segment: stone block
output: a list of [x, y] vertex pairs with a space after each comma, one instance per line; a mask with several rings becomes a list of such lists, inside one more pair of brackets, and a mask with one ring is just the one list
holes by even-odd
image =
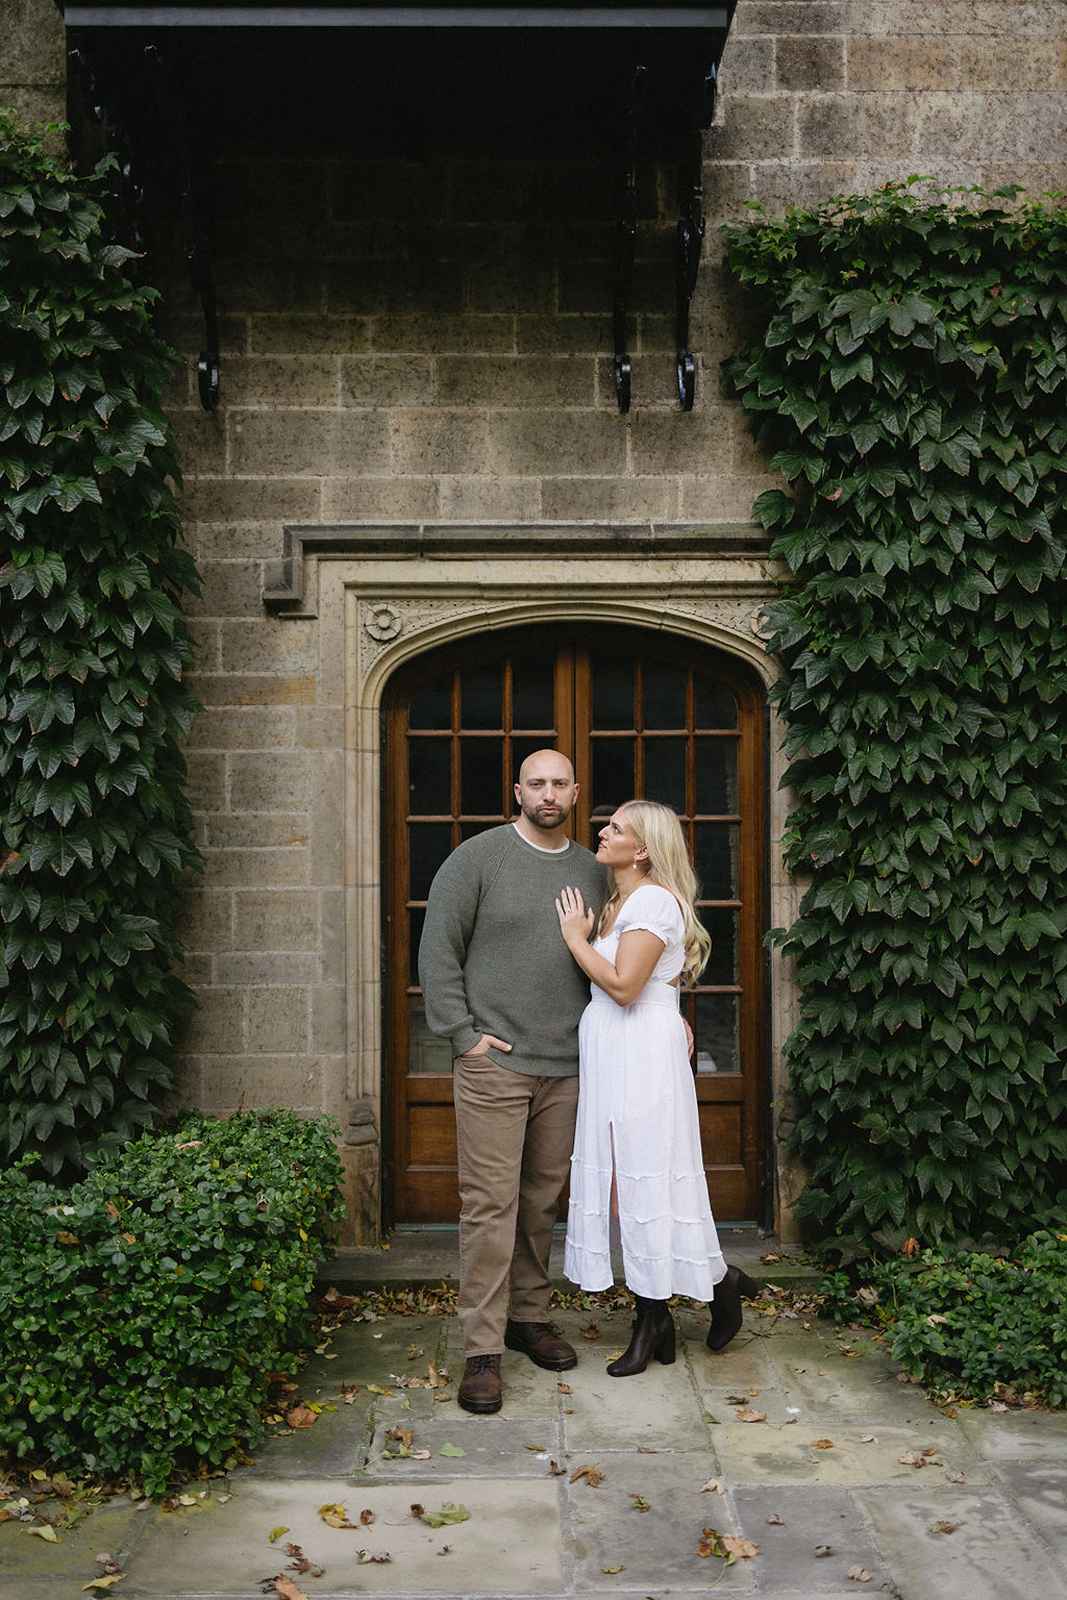
[[874, 156], [886, 156], [906, 163], [913, 148], [917, 115], [915, 101], [909, 96], [887, 92], [873, 92], [863, 95], [833, 94], [800, 101], [797, 110], [797, 155], [802, 159], [821, 158], [835, 160], [846, 160]]
[[276, 251], [261, 249], [259, 253], [243, 253], [220, 259], [216, 264], [216, 283], [220, 302], [236, 313], [266, 312], [291, 314], [296, 311], [320, 314], [325, 308], [327, 268], [324, 261], [306, 255], [294, 260], [283, 259]]
[[344, 738], [344, 724], [343, 715], [339, 710], [315, 707], [296, 711], [294, 743], [302, 749], [341, 750]]
[[860, 14], [872, 8], [864, 2], [858, 8], [853, 0], [741, 0], [734, 21], [733, 29], [741, 36], [768, 34], [830, 33], [837, 34], [850, 31], [860, 20]]
[[467, 474], [487, 471], [489, 443], [488, 426], [486, 417], [444, 411], [402, 410], [393, 413], [393, 469], [400, 474]]
[[281, 537], [276, 521], [260, 522], [251, 521], [230, 524], [209, 522], [194, 523], [186, 530], [194, 542], [192, 546], [196, 559], [202, 564], [202, 575], [206, 575], [210, 562], [254, 562], [261, 574], [263, 561], [275, 559], [281, 555]]
[[310, 881], [314, 884], [331, 886], [344, 880], [344, 828], [341, 824], [345, 806], [345, 755], [339, 744], [335, 749], [319, 748], [310, 756], [313, 794], [309, 860]]
[[191, 405], [184, 409], [176, 409], [169, 414], [175, 431], [183, 474], [187, 472], [191, 475], [221, 473], [226, 469], [226, 440], [224, 418], [220, 412], [207, 414], [198, 406]]
[[333, 316], [323, 313], [288, 313], [283, 311], [275, 314], [253, 314], [248, 320], [247, 349], [259, 355], [341, 356], [366, 350], [369, 346], [370, 322], [367, 317]]
[[503, 476], [550, 475], [607, 475], [621, 472], [625, 469], [627, 436], [625, 420], [615, 416], [585, 411], [500, 412], [490, 417], [490, 471]]
[[860, 169], [857, 164], [844, 161], [784, 161], [755, 163], [751, 170], [751, 198], [763, 204], [773, 216], [779, 217], [789, 210], [804, 210], [814, 208], [830, 197], [838, 194], [859, 192], [867, 187], [859, 178]]
[[514, 346], [514, 315], [471, 313], [434, 316], [415, 314], [400, 316], [389, 310], [373, 322], [372, 347], [377, 351], [426, 353], [512, 350]]
[[308, 857], [306, 848], [229, 848], [220, 850], [204, 847], [203, 854], [205, 884], [210, 887], [233, 886], [244, 888], [305, 886], [308, 881]]
[[466, 224], [491, 221], [507, 222], [516, 216], [535, 216], [539, 213], [543, 167], [539, 161], [486, 160], [457, 162], [449, 168], [451, 191], [450, 215], [458, 221]]
[[[277, 477], [272, 474], [258, 479], [233, 479], [187, 475], [179, 501], [186, 524], [202, 521], [221, 524], [295, 521], [313, 522], [321, 515], [318, 483]], [[265, 475], [272, 463], [268, 460], [264, 469]]]
[[425, 476], [397, 478], [386, 477], [329, 479], [324, 483], [322, 493], [322, 514], [325, 521], [331, 523], [379, 521], [411, 523], [437, 519], [440, 514], [440, 482], [435, 478]]
[[312, 676], [290, 675], [259, 675], [244, 673], [231, 674], [198, 672], [188, 676], [189, 686], [205, 706], [278, 705], [294, 705], [314, 702], [316, 695], [316, 679]]
[[298, 889], [269, 889], [236, 892], [234, 899], [234, 948], [249, 952], [314, 952], [320, 948], [320, 896], [313, 891]]
[[227, 890], [216, 890], [195, 886], [183, 886], [177, 902], [175, 918], [175, 928], [179, 939], [188, 953], [209, 952], [232, 948], [233, 912], [233, 894]]
[[683, 521], [746, 521], [751, 518], [753, 505], [757, 497], [768, 489], [782, 485], [778, 475], [768, 474], [760, 477], [738, 477], [726, 475], [710, 479], [683, 479], [680, 485], [680, 514]]
[[335, 162], [330, 169], [329, 217], [335, 222], [368, 220], [375, 221], [392, 218], [405, 222], [416, 216], [428, 221], [446, 217], [449, 191], [448, 168], [443, 162], [397, 160]]
[[960, 81], [960, 61], [956, 42], [944, 40], [933, 41], [927, 37], [851, 38], [848, 42], [847, 87], [852, 92], [927, 90], [955, 91]]
[[317, 952], [228, 950], [219, 954], [215, 962], [216, 979], [219, 983], [260, 986], [313, 984], [321, 979], [321, 960]]
[[[825, 92], [844, 89], [845, 85], [845, 40], [841, 37], [814, 37], [803, 35], [778, 37], [775, 43], [775, 88], [792, 93], [808, 91]], [[768, 84], [761, 85], [765, 93]]]
[[602, 314], [582, 315], [533, 314], [519, 316], [515, 321], [515, 346], [519, 352], [556, 352], [566, 355], [575, 355], [609, 349], [612, 344], [612, 326], [610, 317]]
[[185, 603], [187, 615], [206, 617], [262, 617], [263, 570], [262, 561], [244, 562], [237, 561], [213, 562], [200, 559], [200, 570], [202, 585], [200, 594], [189, 596]]
[[1067, 95], [1003, 92], [986, 94], [930, 95], [918, 101], [918, 148], [926, 158], [954, 155], [963, 149], [972, 160], [1045, 162], [1050, 148], [1062, 151], [1067, 143]]
[[219, 626], [220, 660], [223, 671], [240, 672], [275, 672], [285, 675], [314, 672], [318, 658], [317, 627], [311, 620], [287, 619], [262, 614], [255, 619], [234, 619], [221, 621]]
[[283, 850], [306, 846], [308, 834], [307, 813], [272, 813], [214, 814], [205, 819], [204, 847], [217, 850], [278, 848]]
[[309, 1021], [309, 990], [303, 987], [253, 988], [247, 992], [247, 1051], [253, 1053], [306, 1053], [308, 1049]]
[[[558, 310], [568, 316], [577, 314], [606, 320], [609, 327], [612, 307], [614, 265], [606, 255], [601, 261], [569, 260], [559, 263]], [[639, 310], [640, 304], [635, 294], [632, 307]]]
[[184, 1021], [177, 1047], [190, 1054], [223, 1054], [242, 1051], [244, 1047], [244, 998], [242, 990], [213, 988], [200, 988], [197, 994], [198, 1008]]
[[337, 1056], [343, 1055], [346, 1041], [346, 999], [344, 986], [340, 984], [315, 986], [310, 992], [311, 1049], [316, 1053]]
[[442, 406], [504, 408], [530, 406], [588, 406], [593, 399], [594, 363], [588, 357], [524, 354], [520, 355], [442, 356], [437, 359], [438, 398]]
[[418, 313], [457, 313], [464, 308], [464, 271], [459, 262], [417, 255], [387, 260], [331, 261], [327, 268], [326, 309], [333, 315], [372, 315], [405, 310]]
[[346, 358], [342, 362], [341, 386], [343, 403], [357, 407], [409, 406], [430, 404], [434, 398], [434, 380], [433, 365], [429, 355], [406, 355], [384, 356], [364, 355]]
[[443, 477], [440, 482], [440, 514], [443, 520], [459, 523], [532, 523], [538, 520], [543, 510], [542, 496], [537, 481], [522, 478], [502, 479], [495, 476]]
[[634, 472], [642, 475], [679, 474], [712, 477], [728, 471], [732, 452], [732, 421], [729, 411], [720, 406], [708, 406], [687, 416], [679, 411], [665, 414], [642, 411], [634, 414], [631, 447]]
[[188, 750], [186, 754], [187, 771], [186, 792], [193, 813], [223, 809], [225, 802], [225, 757], [220, 754], [214, 754], [196, 750]]
[[351, 475], [385, 469], [389, 466], [388, 424], [386, 417], [367, 412], [306, 409], [299, 410], [245, 411], [231, 413], [231, 471], [238, 476], [273, 476], [289, 478], [307, 475]]
[[790, 95], [765, 94], [733, 95], [723, 104], [721, 125], [715, 127], [712, 146], [715, 161], [755, 161], [788, 157], [795, 153], [796, 139], [796, 98]]
[[255, 355], [230, 358], [225, 365], [225, 404], [231, 407], [268, 406], [274, 409], [289, 406], [332, 406], [339, 402], [339, 371], [337, 358], [330, 354], [309, 355], [287, 354], [281, 355]]
[[474, 312], [526, 314], [551, 311], [556, 305], [556, 271], [552, 264], [521, 255], [495, 253], [484, 260], [465, 263], [463, 270], [464, 296], [463, 305]]
[[249, 811], [272, 812], [302, 810], [308, 805], [310, 798], [310, 780], [307, 754], [301, 751], [275, 751], [271, 752], [236, 752], [229, 757], [230, 791], [231, 809], [236, 812]]
[[[733, 26], [724, 48], [719, 76], [719, 93], [723, 102], [736, 93], [763, 93], [774, 83], [775, 61], [775, 40], [770, 36], [746, 37]], [[743, 13], [743, 8], [738, 14], [738, 23]]]
[[212, 1112], [227, 1112], [240, 1108], [246, 1110], [277, 1106], [308, 1116], [319, 1115], [323, 1109], [321, 1071], [317, 1058], [290, 1054], [211, 1057], [203, 1058], [203, 1109]]
[[193, 718], [189, 744], [201, 750], [229, 751], [242, 748], [255, 750], [287, 748], [294, 744], [292, 711], [287, 709], [229, 708], [205, 708]]
[[600, 479], [584, 478], [545, 478], [542, 483], [542, 516], [549, 522], [590, 522], [631, 523], [664, 522], [672, 519], [677, 496], [676, 487], [663, 477]]
[[4, 87], [4, 106], [11, 106], [8, 88], [19, 88], [27, 98], [24, 103], [27, 108], [35, 103], [30, 88], [39, 92], [39, 107], [30, 120], [33, 126], [48, 118], [53, 97], [61, 93], [65, 78], [65, 40], [62, 16], [45, 0], [2, 0], [0, 16], [4, 38], [3, 60], [0, 64], [0, 86]]

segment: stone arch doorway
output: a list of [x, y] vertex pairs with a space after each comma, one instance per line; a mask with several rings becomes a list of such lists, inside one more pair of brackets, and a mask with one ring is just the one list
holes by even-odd
[[571, 620], [513, 628], [451, 642], [409, 661], [391, 677], [384, 696], [386, 987], [385, 1161], [386, 1213], [389, 1223], [448, 1223], [458, 1216], [449, 1049], [425, 1028], [417, 982], [417, 950], [425, 901], [434, 870], [460, 839], [511, 818], [513, 775], [525, 753], [550, 744], [573, 756], [582, 790], [573, 821], [575, 837], [588, 845], [599, 825], [596, 814], [634, 793], [664, 800], [682, 815], [702, 884], [701, 913], [715, 942], [712, 960], [687, 1008], [696, 1037], [696, 1077], [707, 1174], [715, 1212], [721, 1220], [764, 1220], [767, 1209], [765, 1162], [768, 1076], [765, 1025], [766, 836], [765, 697], [758, 675], [731, 653], [657, 630]]

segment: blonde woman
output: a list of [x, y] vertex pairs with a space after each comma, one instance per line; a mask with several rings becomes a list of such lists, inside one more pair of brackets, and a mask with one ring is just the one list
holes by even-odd
[[580, 1085], [564, 1265], [565, 1275], [593, 1293], [612, 1286], [611, 1233], [617, 1226], [627, 1287], [635, 1296], [637, 1313], [629, 1349], [606, 1369], [613, 1377], [640, 1373], [653, 1355], [665, 1365], [675, 1360], [675, 1329], [667, 1302], [674, 1293], [712, 1302], [711, 1349], [721, 1349], [741, 1327], [740, 1294], [755, 1294], [757, 1285], [723, 1259], [710, 1207], [700, 1145], [696, 1097], [679, 1000], [679, 982], [693, 983], [706, 963], [711, 943], [694, 910], [696, 883], [677, 814], [655, 801], [631, 800], [620, 806], [601, 831], [597, 859], [612, 870], [614, 884], [590, 944], [596, 920], [577, 889], [565, 888], [555, 902], [563, 939], [593, 987], [579, 1027]]

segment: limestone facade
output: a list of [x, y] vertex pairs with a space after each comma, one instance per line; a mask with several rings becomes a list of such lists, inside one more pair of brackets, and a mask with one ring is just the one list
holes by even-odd
[[[163, 328], [185, 360], [167, 398], [183, 449], [185, 537], [203, 572], [203, 594], [189, 606], [199, 649], [194, 688], [205, 706], [188, 745], [190, 785], [206, 872], [186, 889], [181, 931], [200, 1008], [181, 1041], [181, 1096], [218, 1113], [267, 1103], [338, 1115], [345, 1132], [352, 1238], [373, 1240], [381, 1222], [380, 703], [391, 670], [431, 644], [519, 621], [563, 616], [635, 623], [714, 643], [774, 680], [757, 617], [776, 580], [749, 518], [769, 471], [736, 404], [719, 388], [719, 360], [745, 337], [744, 299], [722, 274], [717, 228], [757, 199], [776, 212], [921, 173], [949, 185], [1020, 183], [1034, 193], [1067, 186], [1067, 9], [1057, 0], [740, 0], [724, 55], [717, 118], [704, 147], [707, 238], [691, 322], [699, 364], [696, 409], [684, 416], [674, 395], [672, 288], [673, 189], [667, 171], [644, 171], [633, 325], [634, 409], [619, 416], [611, 378], [613, 191], [609, 167], [526, 158], [410, 159], [230, 142], [212, 153], [217, 235], [214, 263], [222, 330], [221, 405], [209, 415], [197, 405], [196, 358], [204, 333], [177, 236], [162, 230], [155, 276], [164, 292]], [[0, 92], [29, 116], [53, 117], [62, 73], [62, 28], [49, 0], [0, 0], [7, 44], [0, 59]], [[789, 1107], [778, 1059], [795, 1000], [787, 970], [771, 975], [772, 1221], [787, 1235], [797, 1178], [785, 1149]], [[797, 891], [781, 871], [779, 842], [789, 799], [776, 789], [780, 766], [770, 776], [770, 926], [788, 922]], [[657, 555], [655, 535], [698, 529], [706, 555]], [[567, 554], [574, 529], [590, 534], [580, 556]]]

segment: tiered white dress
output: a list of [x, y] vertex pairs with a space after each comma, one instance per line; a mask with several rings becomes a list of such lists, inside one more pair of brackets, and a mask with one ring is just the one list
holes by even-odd
[[673, 895], [658, 885], [642, 884], [624, 901], [612, 930], [593, 947], [614, 964], [620, 936], [628, 930], [649, 930], [665, 947], [643, 992], [628, 1006], [620, 1006], [594, 984], [579, 1026], [580, 1086], [564, 1263], [566, 1277], [595, 1293], [612, 1286], [610, 1199], [614, 1152], [619, 1208], [619, 1233], [626, 1286], [635, 1294], [662, 1301], [677, 1293], [707, 1302], [727, 1270], [711, 1212], [701, 1152], [695, 1089], [677, 988], [671, 982], [684, 968], [683, 915]]

